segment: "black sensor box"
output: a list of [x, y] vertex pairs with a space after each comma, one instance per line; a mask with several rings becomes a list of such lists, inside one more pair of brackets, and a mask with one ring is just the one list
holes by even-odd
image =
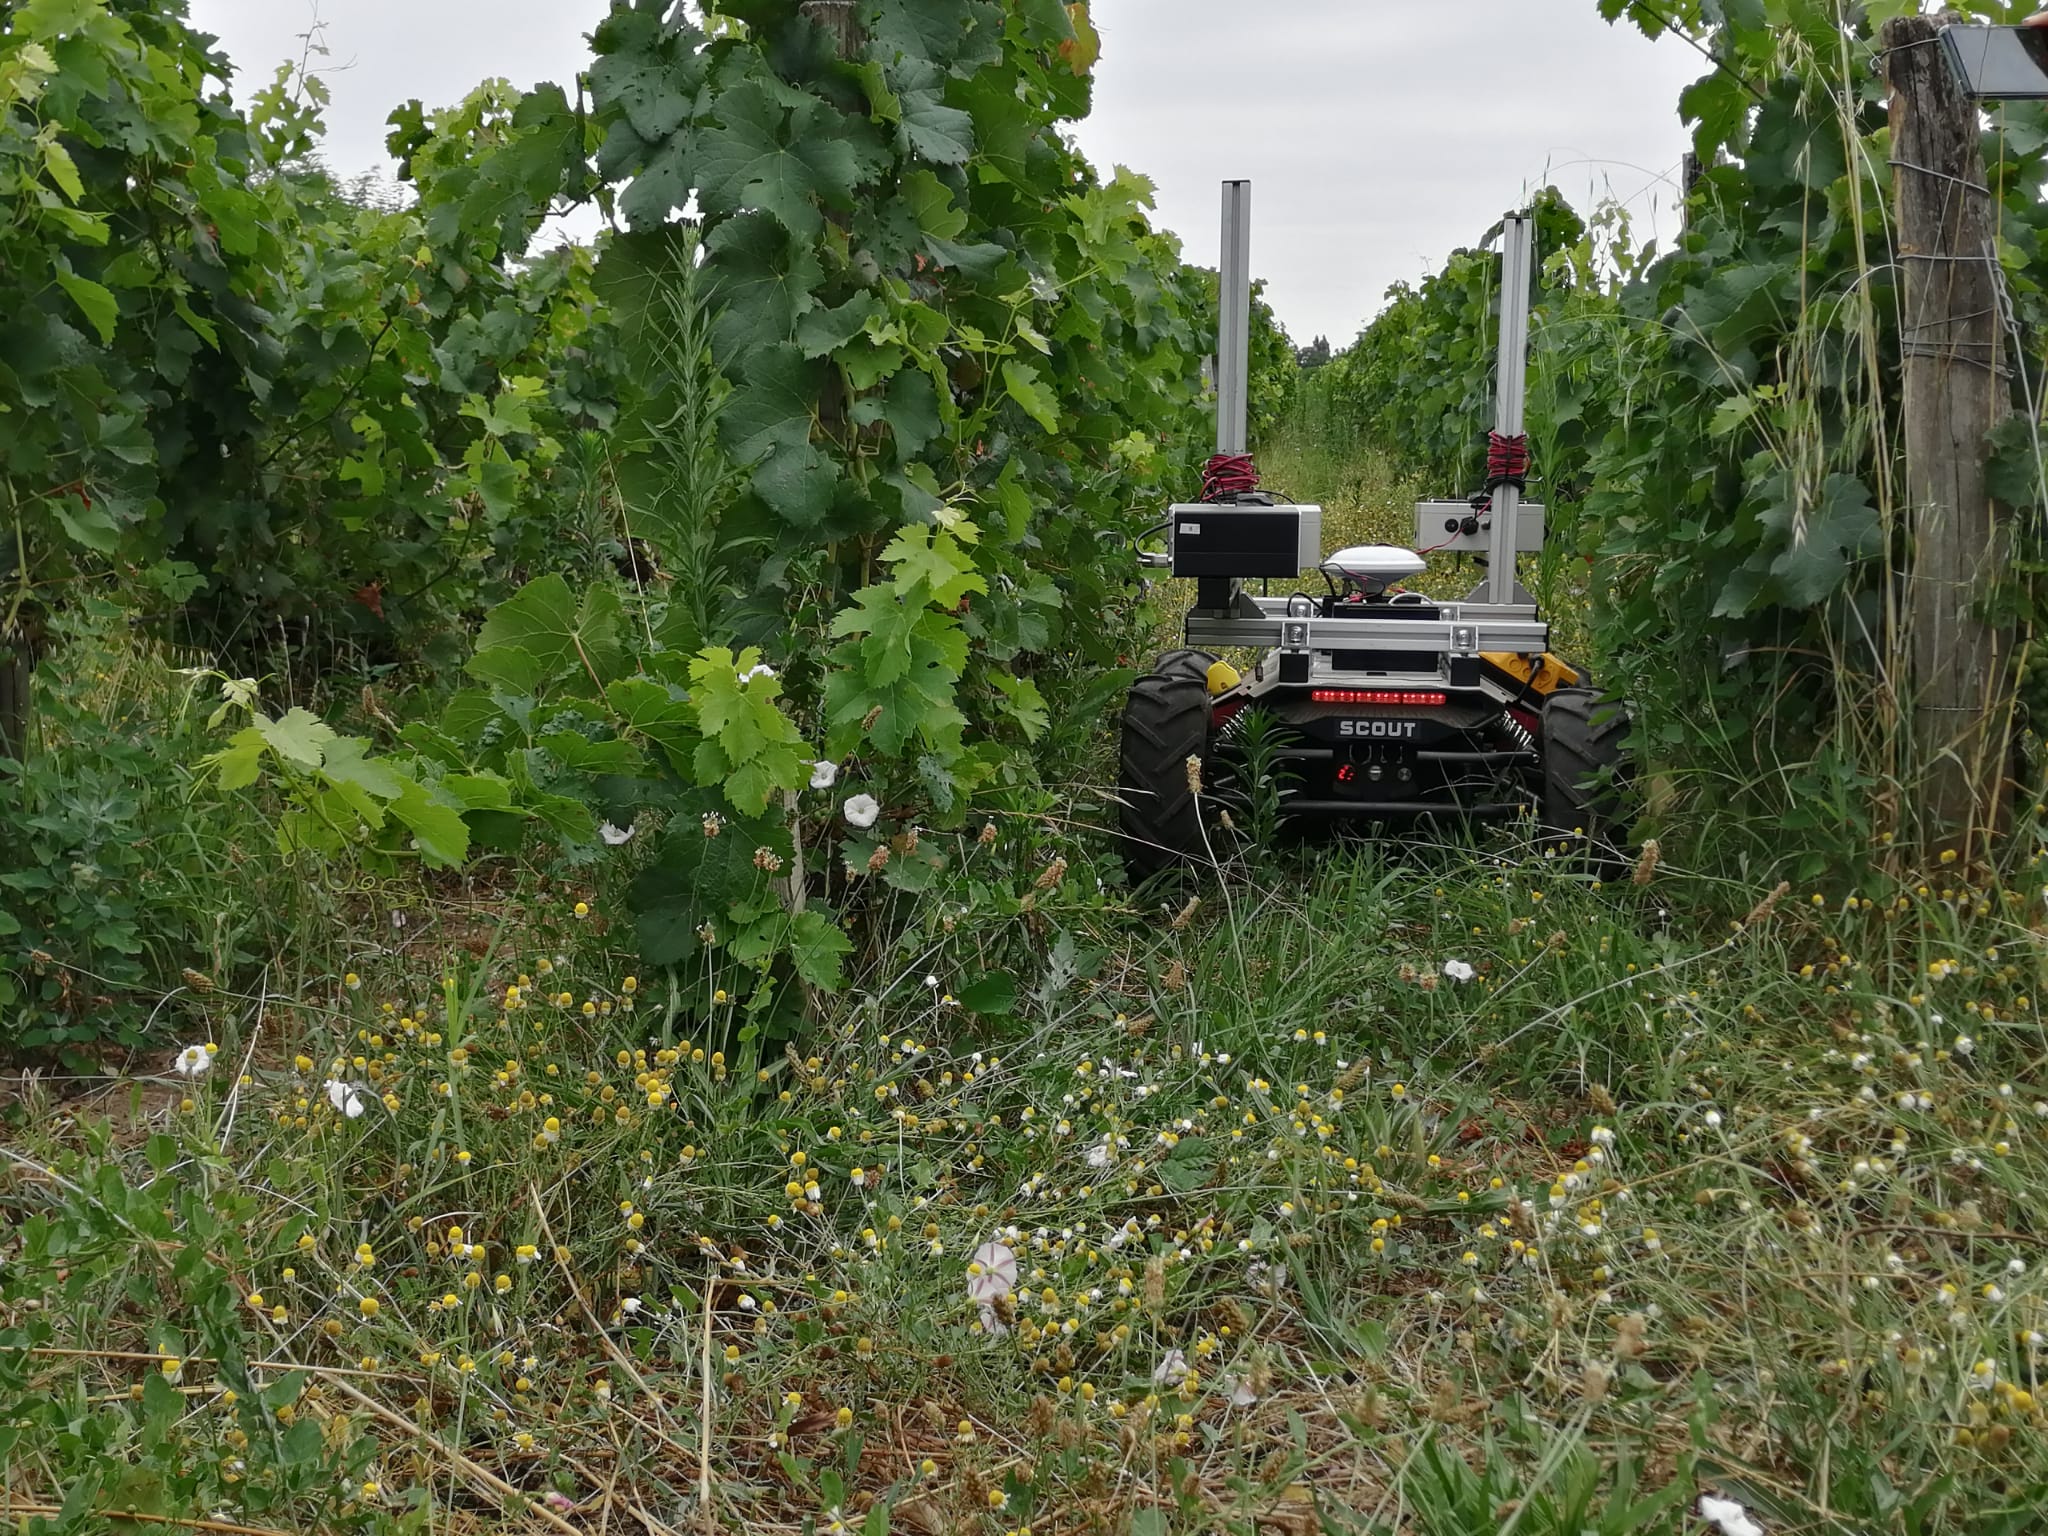
[[1288, 505], [1257, 507], [1198, 504], [1172, 507], [1173, 576], [1184, 578], [1292, 579], [1321, 563], [1321, 507]]

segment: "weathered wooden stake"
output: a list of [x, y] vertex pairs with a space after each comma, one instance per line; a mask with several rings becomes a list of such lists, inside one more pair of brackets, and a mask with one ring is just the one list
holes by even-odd
[[30, 720], [30, 695], [33, 672], [32, 655], [25, 645], [0, 636], [0, 759], [27, 760]]
[[863, 40], [854, 0], [803, 0], [799, 12], [834, 34], [840, 57], [850, 59], [858, 56]]
[[[826, 30], [834, 38], [838, 55], [844, 59], [858, 58], [864, 39], [854, 0], [803, 0], [799, 12]], [[784, 808], [792, 836], [793, 854], [786, 877], [780, 884], [782, 905], [792, 914], [801, 914], [807, 907], [808, 880], [798, 795], [792, 792], [784, 795]], [[843, 417], [846, 402], [836, 394], [821, 403], [821, 418], [835, 427]], [[808, 1014], [815, 1020], [822, 1012], [817, 992], [807, 984], [803, 987]]]
[[2003, 822], [2007, 808], [2014, 641], [1986, 615], [2010, 558], [2009, 516], [1988, 495], [1986, 434], [2010, 409], [1994, 236], [1994, 205], [1985, 183], [1977, 106], [1966, 97], [1936, 39], [1945, 18], [1905, 17], [1887, 22], [1881, 35], [1889, 76], [1898, 255], [1903, 268], [1903, 421], [1914, 555], [1905, 600], [1919, 831], [1928, 850], [1980, 851]]

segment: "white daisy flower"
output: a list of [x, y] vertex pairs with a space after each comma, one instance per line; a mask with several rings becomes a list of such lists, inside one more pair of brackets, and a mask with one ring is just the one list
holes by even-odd
[[210, 1044], [189, 1046], [180, 1051], [174, 1062], [174, 1068], [179, 1074], [192, 1078], [199, 1078], [211, 1070], [216, 1047]]

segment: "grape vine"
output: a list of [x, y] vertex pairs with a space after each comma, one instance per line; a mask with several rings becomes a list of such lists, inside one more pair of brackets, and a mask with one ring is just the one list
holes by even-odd
[[[875, 872], [890, 884], [929, 877], [901, 853], [906, 829], [959, 827], [969, 816], [1037, 804], [1031, 745], [1045, 743], [1062, 701], [1083, 708], [1121, 661], [1135, 596], [1120, 541], [1186, 472], [1204, 431], [1196, 390], [1209, 302], [1172, 241], [1148, 227], [1149, 184], [1125, 170], [1100, 181], [1057, 129], [1087, 110], [1096, 39], [1085, 7], [1042, 0], [863, 0], [852, 42], [793, 0], [735, 0], [711, 7], [707, 32], [662, 0], [618, 0], [598, 32], [590, 86], [603, 136], [596, 163], [627, 232], [607, 249], [599, 281], [618, 298], [623, 336], [648, 336], [680, 285], [697, 285], [710, 315], [708, 350], [726, 380], [718, 436], [736, 471], [729, 504], [698, 509], [717, 521], [718, 569], [731, 586], [712, 638], [758, 647], [815, 752], [886, 809], [868, 826], [812, 813], [810, 847], [827, 838], [834, 867], [802, 872], [817, 889], [788, 916], [819, 919], [822, 900]], [[719, 922], [670, 872], [703, 867], [708, 813], [673, 815], [656, 874], [641, 884], [640, 922], [655, 959], [677, 960]], [[753, 817], [770, 865], [796, 856], [801, 821], [751, 793], [717, 814]], [[716, 789], [726, 770], [716, 759], [695, 774]], [[772, 918], [751, 895], [727, 909]], [[794, 796], [794, 768], [765, 788]]]

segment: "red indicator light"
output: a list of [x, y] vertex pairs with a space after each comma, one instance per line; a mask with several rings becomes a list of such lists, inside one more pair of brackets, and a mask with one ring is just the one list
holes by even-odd
[[1447, 694], [1440, 691], [1333, 689], [1317, 689], [1311, 695], [1313, 703], [1327, 705], [1381, 707], [1443, 707], [1447, 702]]

